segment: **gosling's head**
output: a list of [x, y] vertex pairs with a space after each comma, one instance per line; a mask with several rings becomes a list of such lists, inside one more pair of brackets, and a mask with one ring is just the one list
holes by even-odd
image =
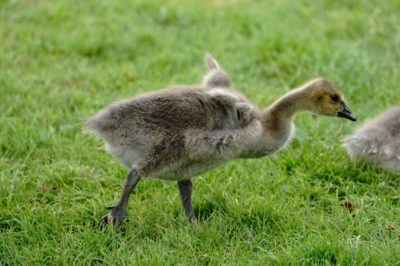
[[345, 102], [344, 97], [340, 90], [331, 82], [323, 78], [315, 78], [302, 87], [306, 90], [309, 97], [311, 106], [310, 107], [311, 111], [321, 115], [342, 117], [348, 119], [352, 121], [356, 121], [357, 119]]

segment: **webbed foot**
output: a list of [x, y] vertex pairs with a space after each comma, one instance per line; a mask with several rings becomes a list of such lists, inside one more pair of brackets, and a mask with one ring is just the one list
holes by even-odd
[[103, 216], [100, 220], [99, 225], [100, 227], [104, 227], [109, 224], [111, 223], [115, 226], [120, 226], [125, 218], [125, 212], [120, 206], [116, 205], [117, 206], [107, 206], [106, 208], [112, 211]]

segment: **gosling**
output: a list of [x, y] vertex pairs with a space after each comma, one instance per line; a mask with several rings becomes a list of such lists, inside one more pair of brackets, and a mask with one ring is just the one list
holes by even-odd
[[351, 135], [344, 138], [344, 145], [349, 155], [352, 159], [362, 161], [380, 168], [385, 168], [391, 171], [400, 171], [400, 107], [392, 107], [377, 117], [365, 123], [360, 127]]
[[143, 176], [177, 181], [182, 206], [189, 223], [196, 220], [191, 201], [192, 191], [191, 178], [236, 158], [259, 158], [273, 153], [283, 148], [289, 141], [294, 130], [293, 117], [298, 111], [310, 111], [319, 115], [343, 117], [355, 122], [356, 118], [345, 103], [342, 93], [334, 84], [323, 78], [316, 78], [282, 96], [269, 107], [262, 110], [258, 109], [241, 94], [231, 89], [230, 78], [211, 55], [207, 54], [205, 60], [208, 71], [200, 86], [181, 86], [150, 93], [112, 104], [86, 120], [86, 128], [105, 140], [107, 150], [121, 161], [129, 169], [119, 201], [115, 206], [106, 207], [111, 211], [100, 219], [101, 226], [110, 223], [120, 225], [124, 219], [130, 194]]

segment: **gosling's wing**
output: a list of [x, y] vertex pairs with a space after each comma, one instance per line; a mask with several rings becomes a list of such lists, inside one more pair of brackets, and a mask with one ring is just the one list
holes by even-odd
[[239, 93], [233, 90], [229, 89], [218, 88], [214, 88], [207, 91], [206, 93], [210, 95], [213, 101], [217, 103], [222, 106], [224, 110], [234, 121], [235, 125], [243, 126], [247, 124], [251, 119], [253, 117], [256, 110], [252, 103], [250, 103], [246, 97]]
[[220, 94], [213, 95], [209, 90], [199, 87], [179, 87], [150, 93], [131, 99], [125, 100], [112, 104], [86, 120], [86, 128], [100, 136], [107, 139], [124, 138], [132, 134], [154, 136], [168, 132], [172, 134], [179, 134], [188, 129], [193, 129], [202, 131], [227, 129], [227, 130], [245, 126], [249, 120], [251, 107], [244, 106], [232, 94], [225, 97]]
[[151, 132], [180, 130], [186, 128], [205, 128], [213, 118], [214, 113], [212, 102], [209, 95], [203, 93], [200, 88], [180, 88], [173, 88], [146, 94], [130, 99], [117, 102], [106, 107], [93, 116], [86, 120], [86, 127], [92, 131], [100, 135], [107, 134], [116, 134], [122, 131], [129, 133], [137, 129], [146, 129]]

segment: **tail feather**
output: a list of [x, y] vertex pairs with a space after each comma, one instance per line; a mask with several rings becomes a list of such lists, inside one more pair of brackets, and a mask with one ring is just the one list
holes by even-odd
[[114, 131], [121, 127], [122, 120], [117, 118], [119, 117], [115, 115], [113, 116], [109, 109], [104, 109], [99, 112], [93, 116], [88, 118], [84, 121], [84, 128], [85, 130], [94, 134], [100, 137], [104, 138], [109, 135], [113, 134]]
[[205, 55], [204, 61], [208, 71], [209, 71], [220, 68], [220, 67], [217, 61], [213, 58], [211, 54], [207, 52]]
[[219, 66], [218, 62], [214, 59], [210, 53], [206, 53], [204, 60], [208, 72], [203, 78], [203, 85], [211, 87], [219, 87], [228, 88], [231, 86], [231, 82], [229, 77], [225, 71]]
[[83, 123], [83, 127], [86, 131], [94, 134], [100, 136], [102, 131], [103, 131], [103, 127], [96, 117], [94, 116], [95, 117], [90, 117], [84, 120]]

